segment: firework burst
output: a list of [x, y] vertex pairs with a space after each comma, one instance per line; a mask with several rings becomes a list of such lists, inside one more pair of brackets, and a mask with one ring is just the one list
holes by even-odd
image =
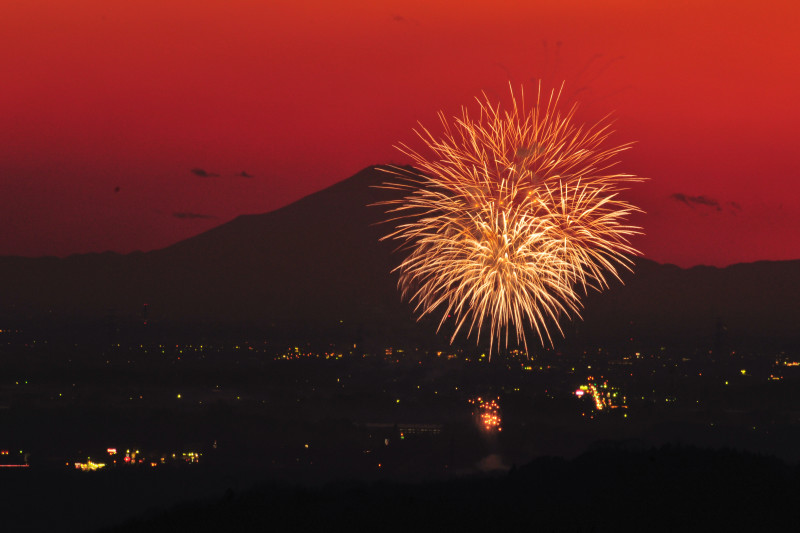
[[627, 240], [640, 229], [626, 224], [627, 217], [638, 209], [617, 196], [629, 183], [643, 180], [637, 176], [613, 172], [617, 156], [631, 145], [604, 147], [612, 131], [605, 119], [594, 126], [574, 125], [575, 105], [563, 114], [559, 111], [560, 90], [543, 95], [540, 87], [534, 105], [528, 110], [521, 92], [518, 99], [511, 90], [511, 105], [506, 109], [484, 97], [478, 100], [479, 112], [474, 119], [465, 108], [451, 123], [440, 113], [443, 132], [439, 139], [422, 126], [416, 133], [433, 154], [427, 158], [404, 144], [397, 147], [414, 162], [415, 171], [391, 166], [392, 179], [381, 187], [402, 192], [399, 199], [383, 202], [396, 228], [383, 238], [401, 241], [401, 248], [409, 252], [397, 269], [402, 297], [412, 302], [419, 317], [441, 311], [440, 328], [450, 316], [455, 326], [451, 343], [462, 330], [479, 341], [483, 330], [488, 330], [491, 348], [503, 342], [507, 347], [511, 331], [527, 351], [526, 331], [535, 331], [542, 344], [553, 342], [549, 329], [553, 324], [563, 336], [559, 320], [580, 316], [580, 296], [590, 289], [601, 290], [608, 287], [606, 275], [619, 279], [618, 268], [631, 269], [630, 254], [637, 254]]

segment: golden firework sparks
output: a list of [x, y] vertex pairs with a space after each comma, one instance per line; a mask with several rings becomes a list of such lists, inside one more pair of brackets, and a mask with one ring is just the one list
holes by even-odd
[[617, 155], [631, 146], [627, 144], [604, 148], [612, 132], [605, 120], [592, 126], [574, 124], [575, 105], [563, 114], [559, 111], [560, 91], [551, 91], [545, 99], [540, 86], [534, 106], [527, 110], [522, 93], [519, 100], [511, 90], [511, 105], [505, 110], [485, 97], [478, 99], [479, 113], [474, 119], [464, 107], [452, 123], [439, 113], [444, 132], [439, 139], [423, 126], [416, 133], [434, 155], [427, 157], [403, 144], [397, 148], [414, 162], [415, 171], [391, 166], [392, 180], [381, 186], [402, 192], [401, 198], [383, 202], [397, 227], [383, 238], [398, 240], [409, 253], [397, 268], [402, 297], [412, 303], [420, 318], [440, 309], [439, 329], [451, 315], [455, 325], [451, 343], [461, 330], [479, 341], [483, 327], [489, 329], [490, 349], [502, 339], [508, 347], [510, 329], [527, 350], [526, 329], [535, 331], [543, 345], [552, 341], [548, 327], [554, 324], [562, 334], [559, 318], [580, 317], [580, 293], [607, 288], [606, 274], [619, 279], [618, 267], [631, 269], [629, 255], [639, 253], [631, 247], [628, 238], [641, 230], [625, 223], [628, 216], [639, 209], [618, 197], [628, 183], [643, 180], [635, 175], [613, 172]]

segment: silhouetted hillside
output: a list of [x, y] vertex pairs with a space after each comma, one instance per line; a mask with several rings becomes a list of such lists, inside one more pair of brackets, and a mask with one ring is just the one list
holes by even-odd
[[[63, 259], [0, 257], [0, 318], [9, 321], [45, 320], [54, 325], [78, 321], [129, 320], [142, 316], [144, 303], [148, 305], [147, 318], [152, 324], [200, 323], [262, 327], [286, 331], [336, 333], [337, 329], [366, 336], [407, 337], [434, 330], [431, 319], [419, 330], [408, 306], [400, 301], [392, 269], [401, 258], [391, 254], [394, 244], [377, 241], [389, 228], [376, 223], [384, 218], [383, 209], [368, 206], [392, 193], [369, 186], [381, 183], [387, 175], [372, 166], [350, 178], [266, 215], [244, 215], [209, 231], [166, 248], [146, 253], [74, 255]], [[589, 296], [583, 322], [564, 325], [568, 340], [621, 343], [631, 338], [644, 342], [736, 343], [741, 341], [792, 344], [799, 340], [797, 303], [800, 299], [800, 261], [766, 262], [735, 265], [727, 268], [697, 267], [686, 270], [638, 258], [635, 275], [625, 274], [625, 287], [617, 283], [610, 292]]]
[[285, 486], [269, 486], [237, 494], [231, 491], [218, 501], [180, 506], [154, 519], [132, 522], [109, 531], [124, 533], [160, 531], [227, 532], [275, 531], [593, 531], [598, 532], [637, 531], [669, 532], [676, 531], [791, 531], [796, 525], [794, 505], [800, 495], [798, 470], [771, 458], [727, 450], [712, 451], [681, 447], [636, 451], [608, 447], [589, 452], [573, 460], [541, 458], [501, 476], [416, 484], [380, 483], [370, 485], [361, 483], [330, 485], [321, 489], [302, 489]]
[[723, 268], [700, 266], [684, 269], [671, 265], [661, 265], [641, 258], [636, 260], [635, 273], [623, 275], [624, 286], [618, 285], [608, 292], [591, 294], [587, 300], [584, 321], [575, 323], [575, 327], [585, 335], [611, 340], [634, 337], [634, 342], [693, 345], [702, 348], [729, 349], [740, 345], [799, 346], [800, 339], [800, 261], [766, 261], [733, 265]]

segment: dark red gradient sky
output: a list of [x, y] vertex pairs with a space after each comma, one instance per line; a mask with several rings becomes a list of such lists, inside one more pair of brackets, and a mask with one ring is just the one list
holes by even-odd
[[[619, 169], [651, 178], [629, 194], [648, 214], [636, 219], [648, 233], [636, 242], [647, 257], [684, 266], [800, 257], [800, 182], [797, 169], [800, 79], [800, 7], [794, 2], [511, 1], [497, 0], [470, 5], [461, 1], [349, 1], [5, 0], [0, 18], [0, 254], [55, 255], [110, 250], [125, 252], [162, 247], [243, 214], [269, 211], [352, 175], [368, 164], [404, 161], [391, 145], [416, 141], [411, 131], [418, 121], [434, 127], [438, 109], [452, 115], [484, 90], [488, 96], [506, 94], [509, 80], [516, 85], [539, 78], [552, 85], [566, 79], [565, 96], [581, 101], [580, 116], [589, 121], [614, 111], [617, 142], [637, 141]], [[218, 177], [200, 177], [190, 170], [201, 169]]]

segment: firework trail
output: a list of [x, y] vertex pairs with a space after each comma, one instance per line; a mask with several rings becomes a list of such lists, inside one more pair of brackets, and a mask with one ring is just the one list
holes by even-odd
[[641, 229], [625, 224], [628, 216], [639, 209], [617, 197], [629, 183], [643, 180], [637, 176], [612, 172], [617, 156], [631, 145], [604, 147], [612, 131], [605, 120], [593, 126], [574, 125], [575, 105], [563, 114], [559, 111], [560, 90], [543, 95], [540, 86], [534, 106], [527, 110], [521, 91], [519, 100], [511, 90], [511, 105], [505, 110], [484, 96], [476, 119], [464, 108], [451, 124], [440, 112], [443, 134], [439, 139], [423, 127], [415, 132], [433, 154], [427, 158], [405, 145], [397, 147], [414, 162], [414, 171], [395, 166], [387, 170], [393, 178], [381, 187], [402, 192], [399, 199], [382, 202], [396, 228], [383, 238], [399, 241], [408, 254], [397, 268], [402, 297], [412, 303], [420, 318], [440, 310], [439, 329], [451, 315], [455, 325], [451, 343], [461, 330], [479, 341], [483, 330], [488, 329], [490, 348], [503, 342], [507, 348], [511, 329], [527, 351], [526, 330], [535, 331], [542, 344], [553, 342], [548, 328], [554, 324], [563, 336], [558, 319], [580, 317], [580, 296], [590, 289], [607, 289], [606, 274], [619, 279], [618, 268], [631, 269], [630, 254], [637, 254], [627, 240]]

